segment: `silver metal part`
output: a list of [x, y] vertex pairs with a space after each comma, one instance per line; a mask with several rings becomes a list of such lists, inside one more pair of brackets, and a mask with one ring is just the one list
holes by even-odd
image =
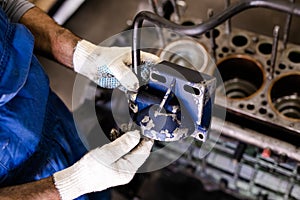
[[[284, 27], [283, 42], [283, 48], [286, 49], [287, 44], [289, 36], [290, 28], [292, 19], [292, 15], [290, 14], [288, 14], [286, 20], [285, 26]], [[295, 3], [295, 0], [288, 0], [292, 3]]]
[[270, 75], [270, 79], [273, 79], [275, 71], [275, 68], [277, 56], [278, 46], [279, 36], [279, 32], [280, 28], [279, 26], [275, 26], [273, 30], [273, 42], [272, 49], [271, 62]]
[[[193, 167], [193, 176], [202, 181], [207, 190], [214, 190], [221, 189], [241, 199], [255, 199], [265, 197], [269, 199], [300, 199], [299, 168], [300, 158], [299, 143], [296, 142], [300, 136], [300, 45], [288, 43], [286, 49], [277, 48], [283, 45], [283, 41], [279, 41], [279, 26], [275, 27], [273, 32], [274, 38], [241, 29], [232, 28], [230, 35], [226, 33], [226, 24], [215, 28], [216, 32], [215, 42], [219, 46], [216, 50], [217, 64], [218, 71], [209, 72], [208, 67], [203, 67], [211, 76], [217, 72], [222, 76], [224, 86], [217, 84], [215, 106], [225, 107], [232, 119], [225, 121], [217, 117], [213, 116], [210, 134], [210, 139], [204, 144], [215, 146], [211, 149], [207, 148], [207, 153], [204, 148], [199, 148], [196, 144], [191, 147], [191, 151], [186, 152], [179, 162], [180, 170], [189, 174]], [[195, 40], [206, 48], [211, 48], [211, 38], [206, 35]], [[247, 153], [242, 152], [240, 160], [235, 157], [240, 143], [246, 145]], [[220, 137], [214, 136], [221, 128], [222, 132]], [[207, 181], [216, 183], [207, 185]], [[225, 96], [227, 103], [223, 102]], [[185, 51], [190, 53], [189, 49]]]
[[161, 112], [166, 103], [166, 102], [168, 99], [170, 95], [172, 90], [174, 90], [175, 82], [176, 84], [176, 79], [174, 78], [171, 83], [171, 84], [168, 89], [164, 97], [159, 105], [159, 107], [154, 116], [155, 116], [159, 115], [157, 114]]
[[175, 40], [167, 44], [162, 51], [159, 52], [159, 57], [163, 60], [167, 60], [173, 63], [198, 71], [206, 71], [206, 69], [208, 65], [208, 54], [206, 50], [202, 44], [195, 40], [193, 40], [189, 38], [176, 38]]
[[[212, 58], [216, 63], [216, 43], [215, 38], [214, 29], [212, 29], [208, 32], [210, 32], [210, 36], [211, 48], [211, 54]], [[208, 12], [208, 18], [212, 18], [214, 14], [214, 13], [213, 9], [209, 9]]]
[[[225, 23], [226, 34], [230, 34], [231, 32], [231, 19], [228, 19]], [[225, 0], [225, 9], [227, 9], [230, 5], [230, 1], [232, 0]]]
[[[206, 141], [208, 134], [212, 112], [212, 106], [214, 98], [216, 79], [213, 77], [185, 67], [169, 62], [164, 61], [155, 65], [150, 68], [150, 78], [148, 83], [139, 89], [135, 102], [130, 102], [131, 104], [135, 104], [137, 106], [129, 106], [135, 114], [135, 122], [141, 127], [141, 133], [145, 136], [152, 139], [160, 141], [177, 141], [185, 138], [191, 136], [201, 141]], [[136, 112], [135, 108], [138, 108], [138, 112]]]

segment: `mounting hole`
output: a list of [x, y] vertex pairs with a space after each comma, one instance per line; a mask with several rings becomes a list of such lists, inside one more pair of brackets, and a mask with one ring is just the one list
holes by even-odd
[[254, 110], [255, 109], [255, 105], [251, 104], [248, 104], [247, 107], [248, 110]]
[[184, 85], [184, 90], [189, 93], [192, 94], [199, 95], [200, 94], [200, 90], [199, 89], [188, 85]]
[[268, 105], [267, 104], [267, 101], [263, 101], [260, 103], [264, 106]]
[[259, 111], [260, 114], [265, 115], [267, 112], [268, 111], [264, 108], [260, 108]]
[[244, 104], [239, 104], [239, 108], [242, 109], [244, 108]]
[[277, 79], [271, 87], [270, 98], [272, 104], [276, 110], [278, 112], [282, 115], [290, 119], [295, 119], [300, 120], [300, 74], [291, 74], [280, 77], [278, 80]]
[[272, 50], [272, 44], [268, 43], [261, 43], [258, 47], [259, 52], [265, 55], [271, 54]]
[[300, 63], [300, 52], [298, 51], [291, 51], [290, 53], [289, 51], [288, 58], [289, 60], [294, 63]]
[[199, 133], [201, 134], [198, 134], [199, 139], [201, 140], [205, 139], [204, 138], [203, 134]]
[[[214, 29], [213, 31], [213, 35], [215, 39], [216, 38], [220, 35], [220, 31], [218, 29]], [[205, 36], [208, 38], [210, 38], [210, 31], [209, 31], [205, 33]]]
[[268, 115], [269, 118], [274, 118], [274, 114], [270, 113]]
[[271, 65], [271, 60], [267, 60], [266, 64], [269, 66]]
[[223, 47], [222, 50], [222, 52], [227, 53], [229, 52], [229, 48], [227, 47]]
[[166, 78], [165, 77], [155, 73], [152, 73], [151, 76], [153, 79], [158, 81], [162, 83], [166, 83]]
[[261, 65], [250, 57], [246, 56], [232, 56], [227, 58], [221, 62], [217, 66], [221, 76], [224, 83], [225, 91], [227, 97], [231, 99], [241, 99], [246, 98], [252, 95], [258, 91], [262, 86], [264, 82], [264, 76], [263, 71]]
[[245, 36], [241, 35], [236, 35], [238, 36], [235, 36], [232, 38], [232, 42], [235, 46], [240, 47], [245, 46], [248, 42], [248, 40]]
[[224, 56], [221, 52], [218, 56], [221, 58], [225, 57]]
[[286, 69], [286, 65], [285, 65], [281, 63], [279, 65], [279, 69], [283, 70]]

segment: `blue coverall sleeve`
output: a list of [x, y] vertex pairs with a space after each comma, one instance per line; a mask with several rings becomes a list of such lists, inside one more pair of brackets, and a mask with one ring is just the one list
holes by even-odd
[[10, 24], [4, 14], [2, 9], [0, 8], [1, 15], [0, 16], [0, 26], [6, 31], [0, 31], [0, 95], [0, 106], [4, 105], [7, 102], [11, 99], [19, 92], [26, 81], [28, 74], [33, 53], [34, 41], [32, 34], [22, 25], [18, 24]]
[[18, 22], [22, 15], [28, 10], [33, 7], [35, 5], [26, 0], [0, 0], [0, 5], [8, 17], [11, 21], [12, 22]]

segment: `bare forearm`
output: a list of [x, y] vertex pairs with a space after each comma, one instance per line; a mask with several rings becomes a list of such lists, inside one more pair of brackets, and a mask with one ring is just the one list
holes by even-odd
[[38, 52], [48, 57], [53, 58], [62, 64], [69, 67], [73, 67], [73, 54], [74, 48], [79, 40], [81, 40], [80, 38], [72, 33], [68, 30], [60, 26], [51, 18], [45, 13], [37, 7], [34, 7], [26, 12], [21, 18], [19, 22], [28, 27], [33, 34], [35, 38], [35, 47]]
[[21, 185], [14, 186], [2, 188], [0, 188], [0, 199], [3, 200], [19, 200], [23, 199], [40, 200], [59, 200], [60, 198], [59, 194], [53, 183], [52, 177], [50, 177], [41, 180]]

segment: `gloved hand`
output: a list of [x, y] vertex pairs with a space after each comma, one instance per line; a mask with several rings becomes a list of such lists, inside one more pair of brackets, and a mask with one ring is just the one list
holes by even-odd
[[62, 199], [64, 200], [68, 200], [76, 198], [84, 194], [97, 191], [101, 191], [111, 187], [128, 183], [131, 180], [138, 169], [145, 161], [149, 155], [153, 144], [153, 140], [142, 139], [140, 143], [140, 135], [139, 131], [132, 131], [126, 133], [114, 141], [99, 148], [94, 149], [88, 153], [72, 166], [61, 171], [57, 172], [53, 175], [55, 185], [59, 192]]
[[[103, 47], [95, 45], [85, 40], [80, 40], [75, 49], [73, 60], [74, 70], [78, 73], [82, 74], [102, 87], [107, 88], [115, 88], [121, 84], [124, 88], [131, 91], [135, 91], [139, 88], [139, 84], [138, 80], [136, 76], [128, 66], [132, 65], [131, 52], [131, 47]], [[141, 61], [143, 62], [156, 64], [159, 60], [159, 58], [151, 53], [141, 52]]]

